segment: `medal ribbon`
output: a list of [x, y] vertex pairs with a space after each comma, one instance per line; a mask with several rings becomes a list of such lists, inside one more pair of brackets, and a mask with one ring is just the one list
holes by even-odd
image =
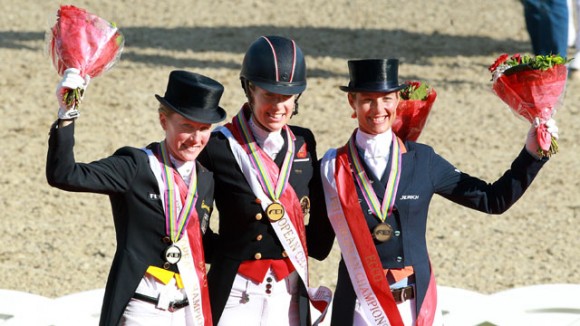
[[244, 141], [242, 145], [246, 148], [246, 151], [250, 153], [249, 157], [252, 164], [259, 173], [258, 179], [264, 191], [268, 193], [271, 199], [278, 203], [280, 197], [287, 185], [290, 174], [292, 163], [294, 158], [295, 146], [290, 129], [286, 126], [284, 126], [286, 132], [288, 148], [279, 174], [275, 188], [274, 188], [266, 167], [260, 152], [262, 150], [258, 145], [250, 129], [249, 124], [244, 114], [245, 110], [240, 110], [233, 122], [234, 127], [238, 129]]
[[353, 165], [356, 171], [355, 178], [368, 206], [379, 219], [384, 222], [387, 216], [392, 213], [401, 173], [402, 151], [400, 147], [398, 139], [393, 132], [391, 147], [391, 167], [387, 184], [382, 204], [380, 204], [378, 198], [366, 173], [361, 162], [355, 143], [355, 130], [348, 143], [348, 156], [349, 160]]
[[162, 177], [166, 187], [165, 199], [166, 225], [166, 234], [170, 235], [171, 239], [173, 243], [177, 242], [181, 237], [191, 216], [195, 209], [195, 203], [197, 199], [197, 176], [195, 163], [193, 166], [190, 179], [188, 194], [179, 214], [177, 213], [177, 209], [178, 204], [177, 200], [181, 201], [176, 195], [176, 188], [173, 170], [166, 147], [165, 142], [160, 142]]

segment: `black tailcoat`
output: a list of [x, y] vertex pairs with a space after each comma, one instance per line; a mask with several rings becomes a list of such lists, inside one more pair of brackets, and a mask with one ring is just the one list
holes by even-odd
[[[158, 183], [150, 167], [147, 154], [141, 149], [124, 147], [116, 151], [112, 156], [89, 163], [76, 163], [73, 152], [74, 140], [74, 123], [64, 128], [51, 128], [46, 168], [46, 174], [49, 185], [68, 191], [98, 193], [108, 195], [111, 203], [116, 235], [117, 247], [106, 286], [100, 321], [100, 325], [117, 325], [128, 303], [149, 266], [162, 267], [164, 262], [163, 253], [167, 246], [163, 239], [166, 235], [165, 224], [165, 214], [162, 205]], [[213, 204], [213, 174], [197, 163], [198, 189], [196, 208], [202, 228], [207, 225]], [[159, 143], [152, 143], [148, 148], [157, 147]], [[175, 264], [171, 269], [178, 272]]]
[[[262, 259], [283, 259], [282, 254], [284, 250], [261, 206], [256, 199], [233, 155], [227, 138], [220, 131], [214, 131], [207, 146], [197, 160], [213, 172], [215, 183], [215, 196], [216, 206], [219, 212], [219, 234], [207, 230], [205, 243], [209, 242], [207, 238], [212, 237], [212, 246], [206, 246], [206, 261], [211, 264], [208, 276], [208, 280], [214, 324], [218, 322], [230, 293], [239, 266], [242, 261], [255, 260], [256, 254], [260, 254]], [[310, 130], [294, 126], [289, 126], [296, 137], [295, 143], [296, 153], [305, 150], [305, 155], [295, 155], [289, 178], [289, 182], [299, 198], [308, 197], [311, 203], [310, 213], [311, 217], [315, 212], [324, 212], [323, 200], [320, 181], [319, 170], [317, 166], [316, 145], [314, 137]], [[301, 320], [306, 323], [308, 307], [307, 297], [301, 297]], [[281, 166], [288, 144], [285, 143], [275, 161], [277, 165]], [[286, 142], [285, 130], [281, 134]]]

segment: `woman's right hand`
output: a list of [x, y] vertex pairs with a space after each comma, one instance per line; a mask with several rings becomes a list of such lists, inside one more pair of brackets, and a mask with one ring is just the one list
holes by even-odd
[[[63, 76], [56, 89], [56, 95], [59, 105], [58, 118], [62, 120], [74, 119], [79, 116], [78, 105], [82, 99], [90, 81], [90, 77], [83, 78], [80, 74], [79, 70], [75, 68], [70, 68], [65, 70]], [[72, 96], [76, 93], [76, 96]]]

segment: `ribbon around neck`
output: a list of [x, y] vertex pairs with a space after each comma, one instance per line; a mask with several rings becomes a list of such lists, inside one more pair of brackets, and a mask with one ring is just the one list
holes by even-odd
[[348, 157], [355, 170], [355, 178], [368, 205], [374, 214], [378, 217], [381, 222], [384, 222], [387, 216], [391, 214], [393, 209], [401, 173], [402, 151], [397, 137], [393, 134], [391, 145], [391, 168], [389, 172], [389, 176], [382, 204], [380, 203], [378, 198], [366, 173], [363, 166], [355, 144], [355, 130], [348, 143]]
[[[173, 243], [177, 242], [181, 237], [195, 208], [195, 203], [197, 199], [197, 176], [195, 163], [193, 167], [191, 174], [187, 197], [181, 206], [178, 202], [182, 199], [176, 195], [176, 182], [174, 178], [173, 168], [166, 147], [165, 141], [160, 143], [162, 178], [166, 187], [165, 197], [166, 229], [166, 233], [170, 236]], [[178, 214], [178, 207], [181, 207], [181, 209]]]

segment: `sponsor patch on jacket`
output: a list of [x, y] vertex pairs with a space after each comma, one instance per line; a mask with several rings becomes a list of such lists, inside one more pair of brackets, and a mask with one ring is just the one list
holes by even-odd
[[296, 158], [301, 159], [307, 158], [308, 154], [307, 145], [308, 144], [304, 143], [297, 152], [296, 154]]
[[148, 196], [149, 199], [152, 200], [159, 200], [160, 198], [161, 197], [157, 194], [153, 193], [149, 193]]
[[207, 211], [209, 214], [211, 211], [211, 207], [205, 203], [205, 200], [202, 200], [201, 207], [202, 209]]
[[417, 200], [419, 199], [419, 195], [401, 195], [400, 200]]
[[208, 213], [204, 212], [201, 220], [200, 227], [202, 234], [206, 234], [205, 233], [207, 230], [209, 223], [209, 217], [210, 217]]
[[210, 215], [212, 210], [212, 207], [206, 204], [204, 199], [203, 201], [202, 199], [201, 208], [204, 212], [200, 222], [200, 226], [202, 234], [205, 234], [209, 224]]
[[300, 200], [301, 210], [302, 208], [303, 215], [305, 215], [309, 214], [311, 203], [310, 205], [310, 201], [309, 197], [305, 196], [303, 196]]

